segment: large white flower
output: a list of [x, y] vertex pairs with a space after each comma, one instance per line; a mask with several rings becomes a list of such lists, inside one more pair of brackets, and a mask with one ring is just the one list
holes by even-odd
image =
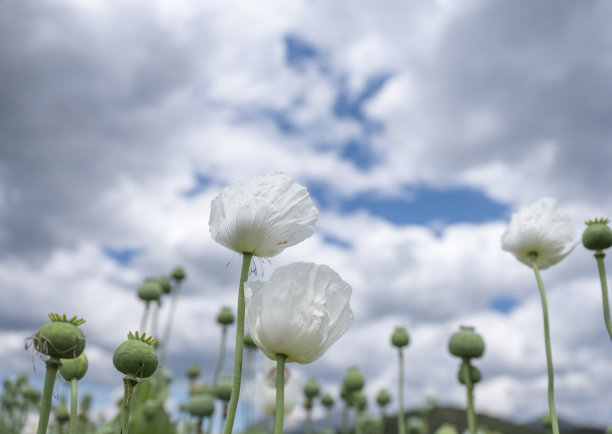
[[[276, 406], [276, 363], [269, 361], [264, 361], [261, 371], [257, 374], [255, 387], [257, 400], [264, 413], [271, 415], [275, 414]], [[285, 368], [284, 379], [285, 380], [284, 391], [284, 415], [288, 415], [294, 408], [297, 402], [301, 389], [299, 378], [296, 371]]]
[[512, 253], [520, 261], [531, 267], [530, 253], [536, 253], [536, 264], [540, 269], [544, 269], [559, 262], [572, 251], [576, 244], [576, 231], [568, 215], [558, 209], [556, 199], [544, 198], [531, 205], [522, 207], [518, 212], [512, 215], [509, 227], [503, 235], [501, 240], [503, 249]]
[[300, 262], [277, 268], [272, 274], [268, 282], [256, 281], [245, 282], [246, 312], [246, 322], [252, 338], [259, 348], [272, 360], [277, 360], [277, 353], [287, 356], [287, 362], [310, 363], [321, 357], [330, 346], [340, 338], [353, 322], [354, 316], [350, 306], [351, 287], [333, 270], [328, 266]]
[[314, 231], [314, 226], [318, 218], [318, 212], [314, 205], [306, 188], [293, 181], [287, 174], [276, 172], [246, 181], [238, 181], [225, 188], [212, 200], [209, 224], [211, 234], [214, 240], [228, 248], [239, 253], [251, 253], [255, 256], [264, 257], [275, 256], [285, 248], [296, 244], [311, 236]]

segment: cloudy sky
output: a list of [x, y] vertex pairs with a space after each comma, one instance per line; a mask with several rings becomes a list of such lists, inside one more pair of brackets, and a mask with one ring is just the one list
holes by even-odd
[[[181, 264], [187, 272], [166, 364], [175, 372], [174, 403], [185, 398], [185, 368], [195, 362], [211, 378], [221, 333], [213, 318], [223, 305], [235, 306], [241, 257], [212, 241], [208, 227], [210, 201], [227, 184], [280, 169], [308, 188], [321, 213], [315, 236], [258, 265], [258, 279], [265, 279], [276, 267], [300, 260], [331, 265], [353, 288], [354, 325], [324, 357], [311, 365], [295, 367], [303, 378], [314, 376], [334, 394], [348, 365], [358, 365], [367, 379], [366, 393], [373, 398], [381, 387], [396, 390], [396, 353], [388, 341], [395, 326], [406, 326], [413, 340], [405, 353], [407, 407], [421, 405], [425, 388], [436, 388], [440, 404], [464, 406], [464, 391], [455, 381], [458, 362], [446, 352], [448, 337], [462, 324], [474, 325], [488, 344], [485, 356], [476, 362], [485, 379], [476, 389], [476, 410], [523, 421], [547, 413], [546, 370], [540, 302], [533, 273], [499, 246], [511, 212], [544, 196], [556, 197], [581, 234], [584, 220], [611, 214], [612, 106], [612, 4], [604, 1], [378, 1], [235, 1], [1, 0], [0, 5], [0, 263], [0, 378], [27, 371], [36, 384], [42, 383], [44, 365], [24, 348], [23, 341], [55, 312], [84, 317], [90, 369], [82, 388], [96, 392], [95, 408], [108, 410], [122, 389], [121, 376], [112, 366], [112, 351], [139, 324], [143, 309], [134, 292], [145, 277], [166, 274]], [[612, 373], [609, 368], [612, 345], [604, 327], [599, 283], [593, 256], [580, 245], [566, 260], [542, 273], [548, 291], [558, 413], [567, 421], [604, 425], [612, 423]]]

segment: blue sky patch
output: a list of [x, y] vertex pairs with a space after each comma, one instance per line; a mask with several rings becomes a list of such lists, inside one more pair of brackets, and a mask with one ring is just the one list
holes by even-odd
[[345, 250], [347, 250], [351, 249], [352, 245], [352, 244], [339, 238], [329, 234], [324, 234], [323, 237], [324, 242], [328, 244], [334, 245], [341, 248]]
[[188, 190], [183, 193], [184, 197], [191, 198], [196, 196], [203, 192], [212, 182], [211, 178], [205, 175], [198, 173], [194, 173], [194, 185]]
[[126, 267], [130, 265], [134, 258], [139, 255], [144, 253], [144, 249], [140, 248], [115, 248], [108, 246], [103, 246], [103, 253], [108, 257], [117, 263], [118, 265]]
[[478, 223], [506, 218], [509, 212], [508, 205], [492, 200], [479, 190], [465, 187], [457, 187], [446, 189], [438, 189], [422, 185], [405, 187], [406, 197], [387, 197], [375, 192], [365, 192], [350, 198], [342, 198], [337, 196], [323, 184], [319, 183], [308, 184], [309, 191], [320, 210], [330, 210], [344, 214], [350, 214], [360, 211], [364, 211], [399, 225], [410, 224], [428, 225], [434, 223], [450, 224], [463, 222]]
[[301, 69], [309, 62], [315, 60], [318, 56], [318, 51], [315, 46], [304, 39], [294, 34], [289, 34], [284, 37], [285, 51], [285, 60], [288, 65], [297, 69]]
[[500, 296], [493, 299], [489, 302], [489, 307], [494, 310], [502, 313], [507, 314], [511, 312], [519, 304], [519, 300], [517, 298], [509, 296]]

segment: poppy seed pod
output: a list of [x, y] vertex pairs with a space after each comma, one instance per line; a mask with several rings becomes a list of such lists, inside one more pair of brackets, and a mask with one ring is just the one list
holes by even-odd
[[[474, 366], [470, 366], [470, 374], [472, 386], [473, 385], [477, 383], [482, 379], [482, 375], [479, 369]], [[457, 378], [460, 383], [464, 385], [466, 385], [465, 376], [465, 371], [461, 365], [457, 374]]]
[[474, 327], [466, 326], [460, 326], [460, 330], [452, 335], [448, 343], [449, 352], [453, 355], [462, 358], [477, 358], [483, 355], [485, 346], [482, 337], [474, 331]]
[[57, 407], [55, 410], [55, 419], [57, 420], [58, 424], [62, 425], [66, 423], [70, 420], [70, 416], [68, 408], [66, 402], [62, 398], [62, 401]]
[[189, 379], [193, 381], [199, 377], [201, 373], [200, 368], [197, 364], [191, 364], [188, 368], [186, 373], [188, 378]]
[[362, 375], [359, 371], [357, 367], [353, 366], [348, 369], [343, 381], [344, 388], [348, 394], [359, 391], [363, 388], [364, 384], [364, 379]]
[[365, 410], [367, 406], [367, 398], [365, 394], [361, 392], [359, 392], [355, 394], [354, 399], [354, 404], [357, 410], [360, 412]]
[[235, 320], [235, 317], [230, 307], [224, 306], [226, 307], [222, 307], [221, 311], [217, 315], [216, 319], [218, 323], [225, 326], [233, 324]]
[[190, 396], [194, 395], [203, 394], [212, 394], [212, 389], [208, 383], [199, 383], [191, 386], [189, 392]]
[[251, 333], [245, 333], [244, 340], [244, 346], [248, 348], [257, 348], [257, 346], [253, 340], [250, 334]]
[[379, 406], [383, 407], [390, 403], [391, 399], [391, 397], [388, 391], [383, 389], [384, 390], [380, 390], [377, 396], [377, 402]]
[[62, 358], [67, 359], [78, 357], [84, 350], [86, 341], [83, 333], [79, 327], [85, 321], [76, 317], [76, 316], [68, 320], [65, 314], [61, 316], [59, 314], [49, 313], [50, 322], [45, 324], [33, 335], [33, 342], [36, 349], [39, 353], [58, 359]]
[[396, 327], [396, 328], [392, 335], [391, 341], [393, 346], [400, 348], [404, 347], [408, 345], [410, 340], [409, 335], [404, 327]]
[[412, 416], [407, 419], [406, 424], [406, 430], [407, 434], [425, 434], [428, 432], [427, 425], [424, 420], [420, 417], [416, 416]]
[[612, 246], [612, 229], [608, 226], [609, 220], [604, 218], [599, 219], [589, 220], [586, 223], [587, 227], [583, 233], [582, 240], [584, 247], [591, 250], [603, 250]]
[[148, 280], [140, 286], [138, 290], [138, 297], [144, 301], [148, 302], [153, 301], [157, 301], [160, 299], [162, 291], [160, 284], [154, 280]]
[[78, 380], [82, 379], [86, 373], [88, 369], [88, 361], [87, 357], [83, 351], [77, 358], [71, 359], [62, 359], [61, 361], [62, 363], [59, 369], [61, 375], [66, 381], [70, 381], [75, 378]]
[[329, 409], [329, 408], [333, 407], [334, 403], [334, 400], [330, 394], [326, 394], [322, 396], [321, 400], [321, 404], [325, 407]]
[[172, 278], [179, 283], [183, 280], [184, 280], [186, 276], [183, 268], [181, 267], [177, 267], [173, 270], [172, 274]]
[[168, 294], [172, 291], [172, 287], [168, 278], [164, 276], [157, 279], [157, 280], [163, 294]]
[[186, 406], [187, 411], [193, 416], [198, 417], [210, 417], [214, 412], [215, 405], [214, 404], [214, 397], [209, 394], [199, 394], [192, 396]]
[[312, 378], [307, 381], [307, 382], [304, 387], [304, 393], [306, 397], [310, 400], [317, 396], [320, 392], [320, 388], [318, 383], [316, 379]]
[[153, 347], [155, 340], [144, 333], [140, 336], [138, 332], [133, 333], [129, 331], [128, 336], [128, 340], [119, 345], [115, 351], [113, 357], [113, 364], [117, 370], [128, 376], [132, 376], [136, 378], [146, 378], [151, 376], [156, 370], [158, 366], [158, 358]]
[[215, 396], [219, 399], [223, 401], [229, 402], [231, 397], [232, 389], [232, 377], [223, 377], [214, 388], [213, 392]]

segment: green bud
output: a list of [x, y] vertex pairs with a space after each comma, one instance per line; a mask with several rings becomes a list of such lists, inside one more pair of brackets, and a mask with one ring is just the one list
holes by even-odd
[[449, 424], [445, 423], [437, 429], [434, 433], [435, 434], [458, 434], [458, 432], [454, 425]]
[[223, 377], [214, 388], [213, 394], [219, 399], [223, 401], [229, 402], [231, 397], [232, 387], [232, 377]]
[[157, 369], [159, 363], [157, 355], [153, 346], [155, 339], [148, 337], [143, 333], [140, 337], [138, 331], [133, 334], [129, 331], [128, 336], [128, 340], [119, 345], [115, 351], [113, 357], [113, 364], [117, 370], [128, 376], [132, 376], [136, 378], [146, 378], [151, 376]]
[[604, 218], [599, 219], [589, 220], [586, 223], [587, 227], [583, 233], [582, 240], [584, 247], [591, 250], [603, 250], [612, 246], [612, 229], [608, 226], [609, 220]]
[[465, 326], [461, 326], [459, 331], [454, 333], [451, 337], [448, 344], [449, 352], [453, 355], [463, 358], [477, 358], [483, 355], [485, 347], [482, 337], [474, 331], [474, 327]]
[[251, 333], [245, 333], [244, 338], [244, 346], [248, 348], [257, 348], [257, 346], [253, 340], [250, 334]]
[[60, 425], [62, 425], [66, 423], [70, 420], [70, 416], [68, 408], [65, 400], [61, 400], [63, 401], [56, 407], [55, 412], [55, 417], [57, 421]]
[[354, 398], [354, 404], [356, 408], [359, 412], [364, 411], [367, 407], [367, 398], [365, 394], [361, 392], [356, 392]]
[[328, 409], [334, 406], [334, 400], [330, 394], [326, 394], [322, 396], [321, 401], [322, 405]]
[[389, 404], [391, 400], [391, 397], [388, 391], [384, 389], [383, 389], [379, 391], [379, 392], [376, 399], [379, 406], [383, 407]]
[[159, 301], [160, 297], [161, 297], [162, 289], [159, 283], [156, 279], [149, 279], [139, 287], [138, 292], [138, 297], [142, 300], [147, 302], [154, 301]]
[[348, 394], [359, 391], [363, 388], [364, 384], [364, 379], [357, 367], [353, 366], [348, 369], [343, 381], [343, 386]]
[[[482, 375], [479, 369], [474, 366], [470, 366], [471, 382], [473, 385], [478, 383], [482, 378]], [[466, 384], [465, 377], [465, 371], [462, 365], [460, 367], [457, 374], [457, 378], [460, 383], [464, 385]]]
[[233, 324], [235, 320], [235, 318], [231, 308], [227, 307], [222, 307], [222, 308], [218, 315], [217, 316], [217, 322], [222, 325], [226, 325], [225, 326]]
[[406, 434], [427, 434], [427, 425], [424, 420], [420, 417], [416, 416], [412, 416], [407, 419], [406, 424]]
[[45, 324], [33, 335], [33, 342], [36, 349], [39, 353], [58, 359], [63, 358], [68, 359], [78, 357], [83, 351], [86, 343], [84, 334], [78, 326], [85, 322], [84, 320], [75, 318], [67, 319], [65, 314], [61, 316], [57, 314], [50, 313], [49, 316], [51, 322]]
[[183, 268], [181, 267], [177, 267], [173, 270], [172, 274], [172, 278], [179, 283], [183, 281], [181, 280], [184, 280], [186, 276]]
[[193, 381], [199, 377], [201, 373], [200, 368], [197, 364], [191, 364], [188, 368], [186, 373], [188, 378], [189, 379]]
[[318, 383], [316, 379], [312, 378], [306, 382], [306, 383], [304, 387], [304, 393], [306, 397], [310, 400], [317, 396], [320, 392], [320, 388]]
[[158, 278], [158, 283], [160, 286], [163, 294], [167, 294], [171, 293], [172, 289], [172, 287], [168, 278], [168, 277], [163, 276], [163, 277]]
[[72, 359], [61, 359], [62, 364], [59, 369], [61, 375], [66, 381], [70, 381], [75, 378], [78, 380], [82, 379], [86, 373], [88, 369], [88, 360], [86, 355], [84, 352], [76, 358]]
[[186, 406], [187, 411], [193, 416], [198, 417], [210, 417], [214, 412], [215, 405], [213, 396], [209, 394], [200, 394], [192, 396]]
[[396, 328], [392, 335], [391, 341], [393, 345], [399, 348], [404, 347], [408, 345], [410, 340], [409, 335], [404, 327], [396, 327]]
[[190, 396], [194, 395], [203, 394], [212, 394], [212, 389], [208, 383], [196, 383], [198, 384], [194, 384], [190, 387], [189, 394]]

